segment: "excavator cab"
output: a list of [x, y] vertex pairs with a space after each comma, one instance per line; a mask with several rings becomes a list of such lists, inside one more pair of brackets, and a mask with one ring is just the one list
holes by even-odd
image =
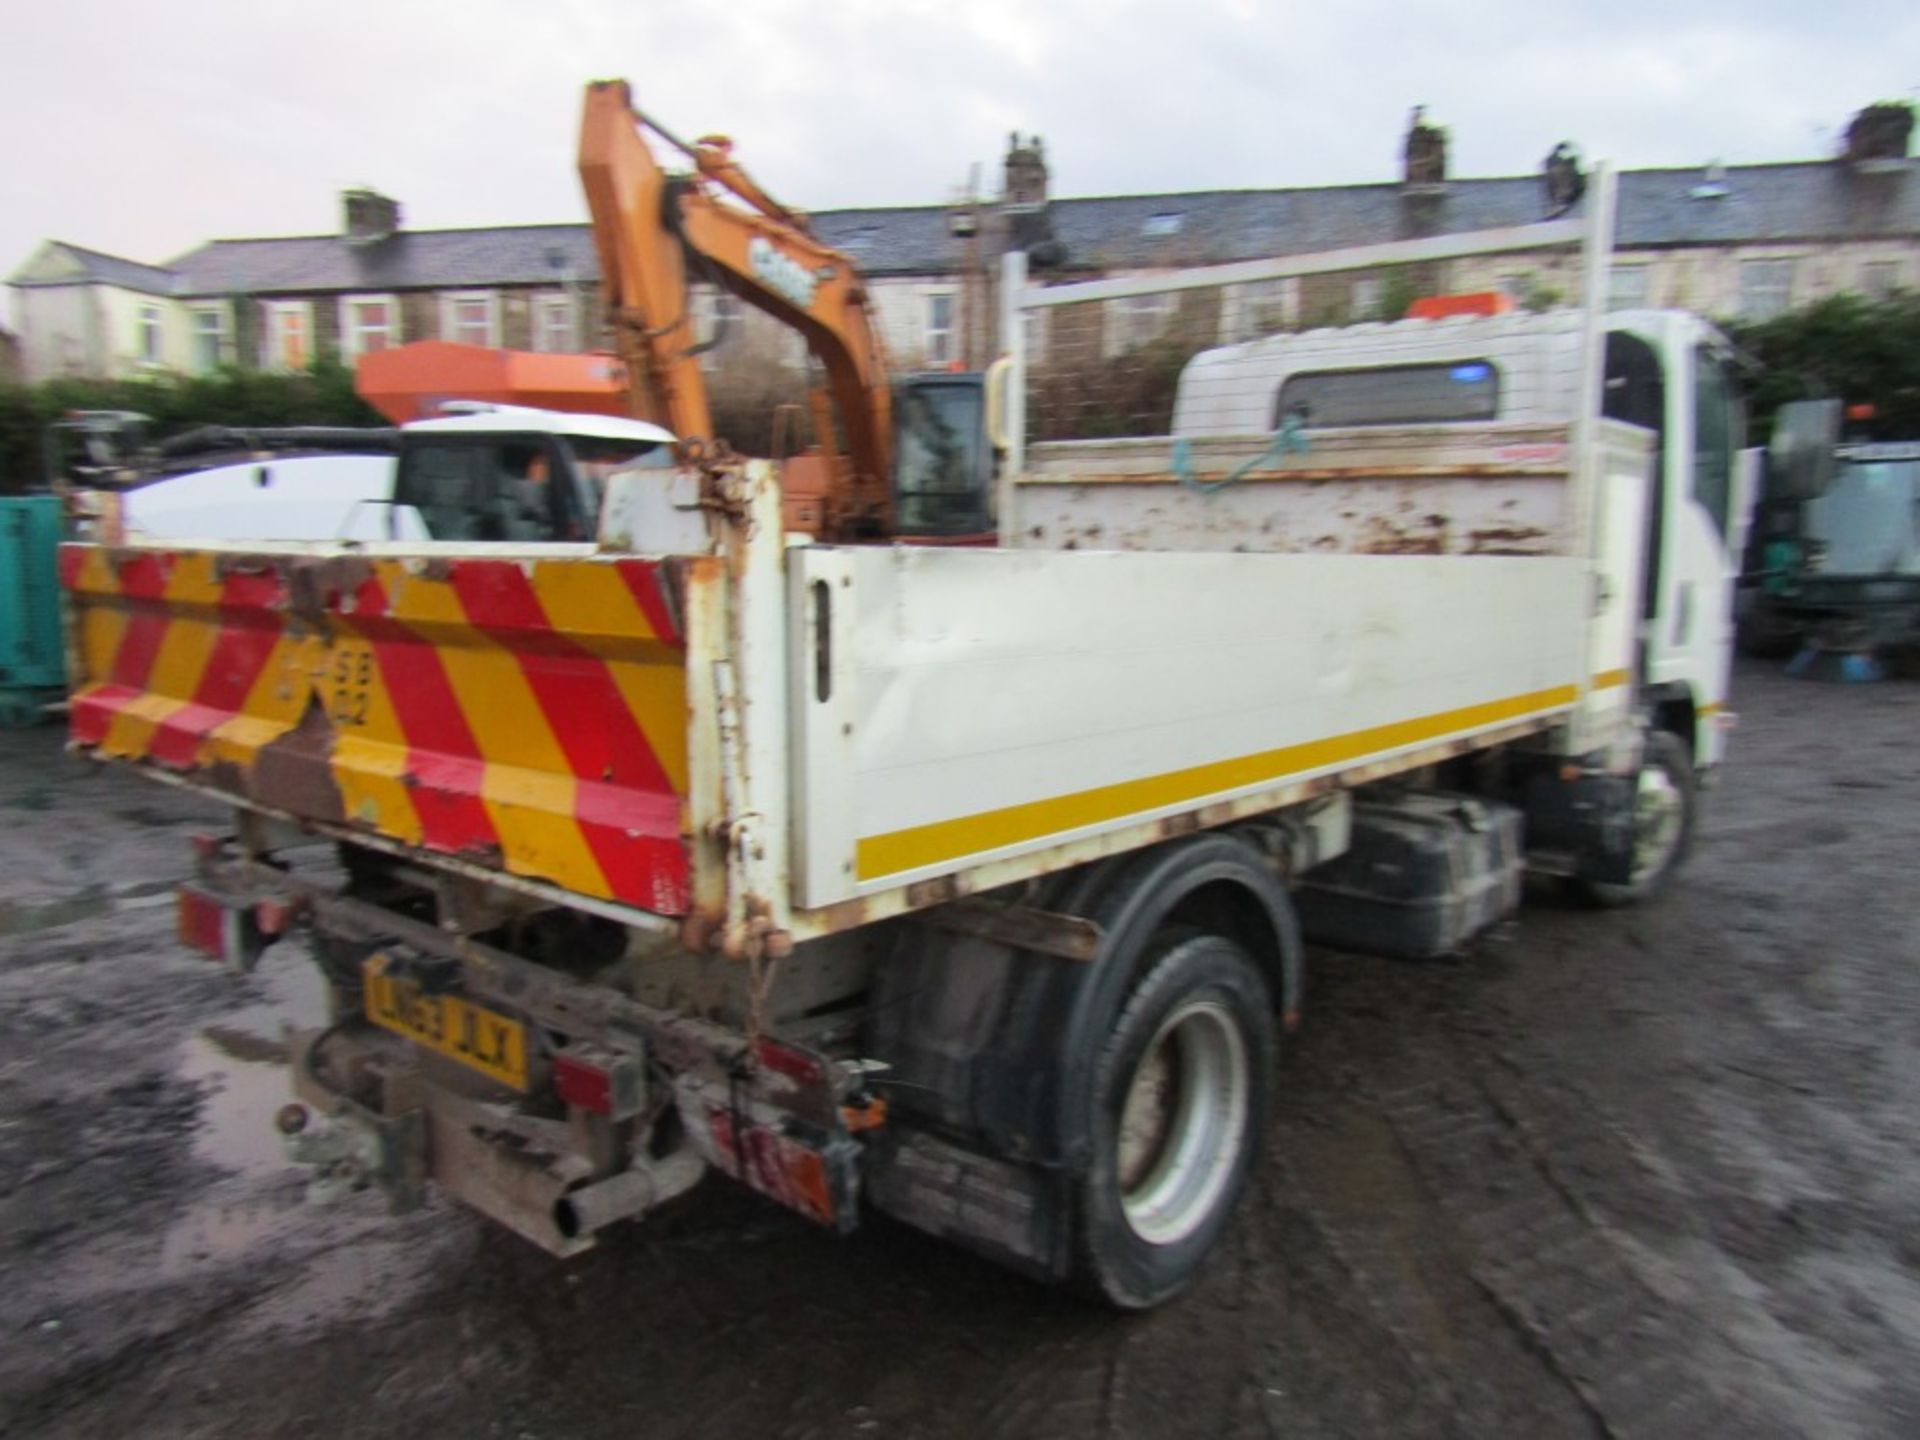
[[996, 525], [992, 509], [996, 456], [989, 434], [987, 386], [981, 373], [930, 373], [907, 377], [896, 386], [892, 409], [894, 429], [894, 533], [900, 537], [953, 541], [991, 539]]

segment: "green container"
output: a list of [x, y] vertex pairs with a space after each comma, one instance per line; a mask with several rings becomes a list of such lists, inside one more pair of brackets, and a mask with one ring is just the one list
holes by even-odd
[[43, 716], [45, 704], [61, 697], [67, 679], [55, 550], [62, 539], [62, 499], [55, 495], [0, 497], [0, 725], [17, 726], [33, 723]]

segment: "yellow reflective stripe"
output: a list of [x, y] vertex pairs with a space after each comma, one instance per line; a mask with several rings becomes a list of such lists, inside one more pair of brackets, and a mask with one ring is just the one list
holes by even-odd
[[97, 686], [108, 681], [130, 618], [116, 578], [101, 548], [86, 547], [74, 581], [70, 612], [74, 616], [80, 673], [73, 677], [74, 698], [80, 699]]
[[100, 748], [109, 755], [146, 756], [156, 728], [189, 703], [199, 686], [218, 635], [221, 586], [213, 572], [212, 557], [204, 554], [176, 556], [167, 578], [162, 601], [167, 619], [141, 696], [119, 711], [110, 721]]
[[687, 741], [686, 680], [682, 652], [656, 638], [652, 625], [613, 565], [568, 563], [537, 565], [531, 584], [554, 630], [603, 661], [614, 684], [677, 794], [687, 794]]
[[862, 880], [913, 870], [1155, 810], [1253, 786], [1273, 784], [1331, 766], [1572, 705], [1578, 697], [1575, 685], [1561, 686], [1115, 784], [863, 838], [856, 843], [856, 874]]
[[215, 727], [209, 734], [205, 754], [210, 765], [226, 764], [241, 769], [250, 768], [259, 751], [291, 730], [304, 715], [312, 688], [310, 673], [323, 664], [324, 643], [318, 636], [293, 637], [283, 628], [236, 715]]
[[1590, 688], [1594, 690], [1603, 690], [1627, 685], [1631, 678], [1630, 670], [1623, 668], [1619, 668], [1596, 673], [1591, 680]]
[[522, 673], [519, 658], [468, 623], [452, 584], [415, 576], [405, 582], [404, 619], [434, 641], [456, 699], [485, 763], [480, 795], [502, 845], [505, 868], [512, 873], [551, 880], [570, 890], [602, 898], [612, 892], [575, 819], [578, 787], [566, 757]]

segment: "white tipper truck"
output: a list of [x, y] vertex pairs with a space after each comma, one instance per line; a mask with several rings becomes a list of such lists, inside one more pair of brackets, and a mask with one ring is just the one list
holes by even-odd
[[[1687, 315], [1603, 315], [1595, 282], [1581, 311], [1280, 336], [1198, 354], [1181, 377], [1173, 437], [1026, 444], [1022, 347], [988, 424], [1002, 444], [998, 547], [818, 543], [783, 529], [778, 465], [726, 459], [626, 468], [606, 479], [598, 540], [442, 533], [500, 464], [485, 424], [403, 454], [395, 498], [420, 510], [433, 541], [69, 545], [61, 560], [72, 608], [74, 744], [232, 803], [234, 832], [206, 838], [178, 913], [188, 940], [249, 967], [282, 935], [306, 932], [333, 994], [333, 1023], [294, 1037], [289, 1146], [331, 1188], [373, 1183], [407, 1206], [431, 1184], [563, 1257], [719, 1170], [825, 1224], [850, 1229], [868, 1204], [1010, 1265], [1132, 1309], [1165, 1300], [1194, 1276], [1256, 1170], [1281, 1046], [1302, 1013], [1303, 938], [1418, 957], [1458, 949], [1516, 907], [1524, 867], [1560, 874], [1604, 902], [1642, 898], [1671, 879], [1724, 746], [1732, 562], [1751, 478], [1720, 340]], [[1604, 274], [1608, 184], [1590, 220], [1321, 257], [1326, 268], [1582, 240]], [[1033, 288], [1012, 262], [1005, 277], [1009, 331], [1032, 309], [1211, 281], [1204, 273]], [[913, 451], [938, 466], [986, 437], [952, 433]], [[556, 447], [544, 477], [599, 499]], [[1299, 259], [1236, 269], [1228, 279], [1305, 273]], [[1259, 467], [1276, 427], [1295, 441]]]

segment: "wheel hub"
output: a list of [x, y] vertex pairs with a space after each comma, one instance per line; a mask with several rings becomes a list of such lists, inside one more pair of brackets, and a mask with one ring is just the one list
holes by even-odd
[[1684, 807], [1680, 790], [1669, 773], [1664, 768], [1648, 767], [1640, 773], [1636, 798], [1633, 880], [1637, 883], [1654, 874], [1667, 862], [1680, 840]]
[[1244, 1038], [1224, 1004], [1212, 999], [1195, 999], [1178, 1007], [1164, 1020], [1133, 1071], [1120, 1115], [1116, 1139], [1116, 1166], [1124, 1216], [1135, 1233], [1151, 1244], [1172, 1244], [1203, 1225], [1227, 1187], [1246, 1137], [1251, 1072]]

